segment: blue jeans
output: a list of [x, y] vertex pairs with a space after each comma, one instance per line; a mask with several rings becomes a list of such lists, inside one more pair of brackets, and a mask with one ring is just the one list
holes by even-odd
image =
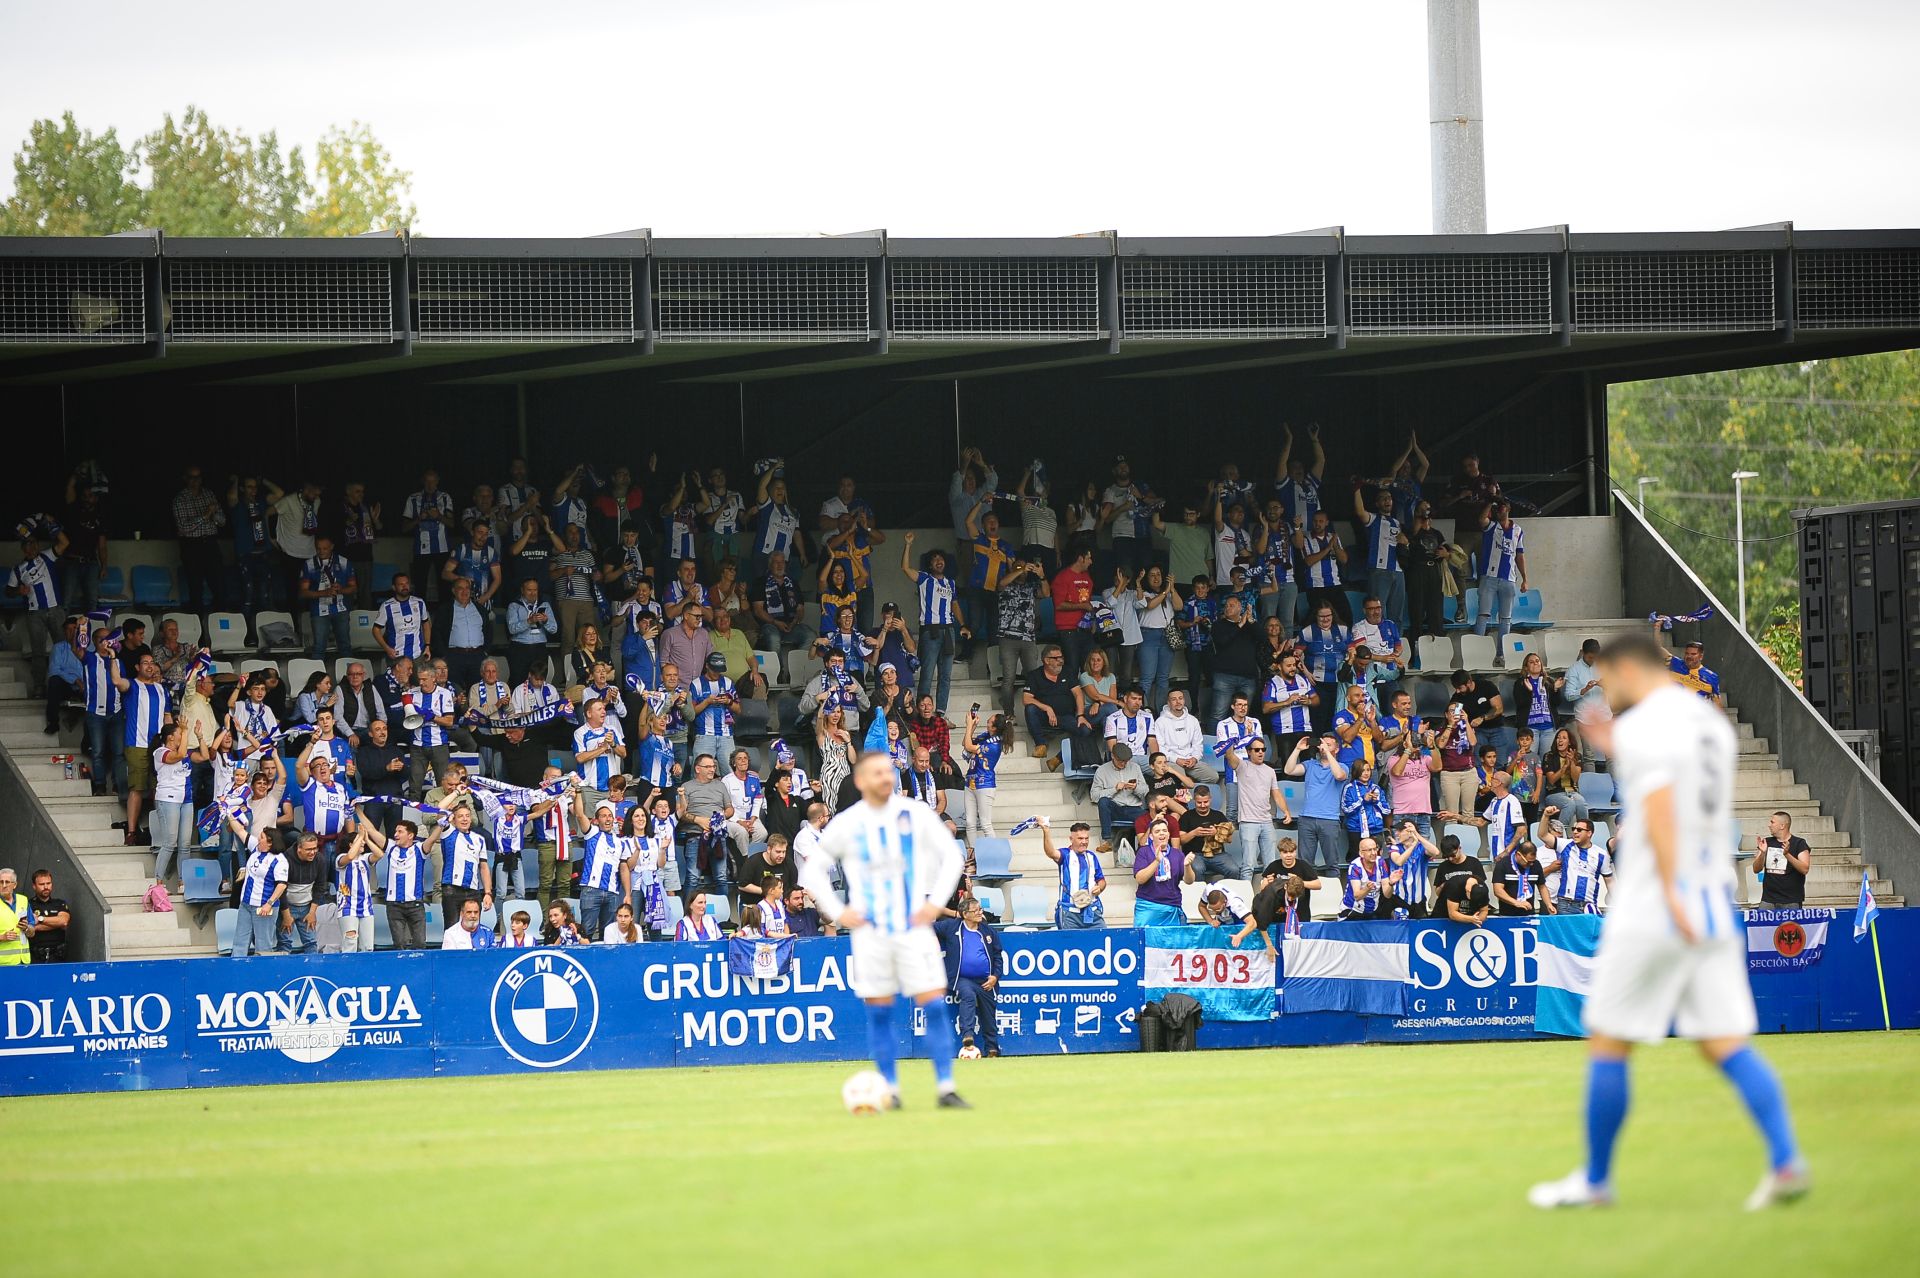
[[1168, 693], [1173, 657], [1172, 650], [1167, 646], [1165, 629], [1142, 627], [1142, 641], [1138, 648], [1138, 678], [1148, 709], [1156, 713], [1163, 707]]
[[957, 1003], [957, 1017], [959, 1033], [962, 1038], [972, 1038], [983, 1053], [997, 1052], [996, 1002], [994, 992], [984, 987], [977, 980], [961, 975], [956, 980], [954, 995]]
[[223, 882], [231, 882], [238, 858], [243, 850], [239, 836], [223, 823], [217, 850], [217, 854]]
[[1251, 710], [1256, 718], [1260, 707], [1254, 698], [1255, 691], [1254, 680], [1249, 677], [1223, 673], [1216, 671], [1213, 677], [1212, 708], [1207, 721], [1216, 723], [1228, 715], [1232, 699], [1237, 695], [1243, 695], [1248, 698]]
[[1068, 903], [1057, 904], [1055, 922], [1059, 930], [1083, 930], [1103, 928], [1105, 924], [1103, 908], [1096, 897], [1095, 903], [1084, 910], [1073, 909]]
[[1371, 569], [1368, 575], [1368, 590], [1370, 595], [1381, 600], [1383, 616], [1399, 625], [1403, 631], [1407, 628], [1405, 577], [1400, 570]]
[[194, 841], [196, 823], [192, 803], [161, 802], [156, 804], [149, 818], [149, 826], [155, 858], [155, 879], [164, 882], [177, 859], [183, 862]]
[[713, 863], [708, 873], [702, 876], [698, 868], [698, 842], [686, 842], [679, 844], [681, 880], [684, 899], [690, 899], [694, 891], [704, 891], [724, 896], [729, 895], [732, 887], [729, 859], [730, 840], [723, 840], [712, 856]]
[[1348, 860], [1346, 830], [1339, 819], [1301, 816], [1297, 819], [1298, 835], [1298, 856], [1316, 867], [1330, 868], [1347, 865]]
[[238, 914], [231, 957], [244, 958], [250, 954], [271, 955], [277, 947], [277, 908], [264, 917], [257, 914], [253, 908], [242, 905]]
[[1273, 593], [1259, 595], [1260, 614], [1263, 621], [1270, 617], [1279, 617], [1288, 636], [1296, 633], [1295, 619], [1299, 590], [1297, 583], [1287, 582], [1278, 585]]
[[590, 941], [599, 941], [608, 925], [612, 923], [619, 905], [626, 899], [617, 892], [593, 887], [582, 887], [580, 901], [580, 923], [583, 934]]
[[1541, 804], [1543, 812], [1545, 807], [1554, 806], [1560, 809], [1559, 818], [1570, 831], [1573, 823], [1590, 820], [1590, 807], [1584, 797], [1574, 791], [1558, 790], [1543, 797]]
[[693, 736], [690, 741], [689, 758], [686, 762], [690, 773], [692, 763], [703, 754], [712, 754], [716, 761], [718, 775], [725, 776], [730, 770], [730, 756], [735, 748], [734, 739], [730, 736], [699, 734]]
[[1111, 796], [1097, 800], [1102, 836], [1119, 827], [1129, 834], [1133, 833], [1133, 822], [1145, 809], [1140, 805], [1124, 805], [1117, 803]]
[[110, 715], [87, 714], [86, 719], [86, 732], [93, 784], [97, 787], [111, 785], [123, 796], [126, 788], [125, 765], [123, 753], [124, 729], [124, 712], [117, 711]]
[[1238, 826], [1240, 863], [1238, 867], [1227, 867], [1223, 877], [1240, 878], [1277, 859], [1277, 835], [1272, 823], [1250, 822]]
[[1490, 621], [1497, 615], [1500, 636], [1504, 640], [1511, 628], [1511, 621], [1517, 595], [1516, 583], [1487, 576], [1480, 578], [1478, 600], [1478, 615], [1474, 629], [1475, 635], [1486, 635]]
[[939, 713], [945, 714], [949, 698], [957, 632], [953, 626], [930, 625], [921, 627], [919, 635], [919, 653], [920, 666], [916, 689], [916, 696], [933, 695]]
[[1495, 748], [1498, 762], [1503, 765], [1510, 760], [1516, 749], [1517, 730], [1509, 725], [1495, 728], [1483, 728], [1478, 731], [1478, 740], [1483, 747], [1489, 745]]
[[338, 655], [342, 657], [349, 656], [351, 651], [350, 636], [350, 614], [344, 610], [327, 616], [314, 615], [311, 620], [313, 632], [312, 657], [317, 660], [325, 660], [327, 656], [327, 642], [330, 635]]
[[317, 927], [308, 927], [304, 922], [309, 906], [290, 907], [283, 904], [281, 908], [287, 913], [291, 921], [287, 929], [278, 931], [274, 948], [283, 952], [291, 952], [293, 940], [297, 934], [301, 954], [310, 954], [317, 951]]

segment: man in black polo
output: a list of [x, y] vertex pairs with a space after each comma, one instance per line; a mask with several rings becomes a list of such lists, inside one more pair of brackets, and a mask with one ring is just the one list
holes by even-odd
[[1060, 766], [1057, 744], [1050, 752], [1049, 746], [1067, 736], [1073, 728], [1076, 712], [1073, 690], [1075, 675], [1065, 669], [1065, 653], [1058, 644], [1050, 644], [1043, 649], [1040, 673], [1029, 677], [1022, 699], [1025, 720], [1034, 744], [1034, 757], [1047, 757], [1049, 770], [1057, 770]]
[[1754, 873], [1762, 878], [1761, 906], [1767, 908], [1797, 908], [1804, 905], [1806, 879], [1810, 869], [1810, 848], [1806, 841], [1792, 833], [1790, 813], [1777, 811], [1769, 816], [1769, 834], [1757, 837], [1751, 867]]
[[65, 962], [67, 957], [67, 936], [71, 918], [69, 906], [65, 899], [53, 896], [53, 880], [49, 870], [37, 869], [32, 872], [30, 902], [35, 921], [35, 930], [30, 939], [31, 964]]

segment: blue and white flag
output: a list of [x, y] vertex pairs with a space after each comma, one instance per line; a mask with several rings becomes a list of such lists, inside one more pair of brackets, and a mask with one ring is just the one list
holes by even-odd
[[1787, 908], [1751, 910], [1745, 916], [1750, 971], [1778, 971], [1805, 968], [1818, 962], [1823, 954], [1830, 924], [1838, 915], [1834, 909]]
[[730, 972], [737, 976], [760, 979], [772, 979], [786, 973], [792, 966], [795, 949], [795, 938], [789, 936], [777, 938], [743, 938], [735, 935], [728, 941], [728, 963]]
[[1040, 820], [1036, 815], [1025, 819], [1017, 823], [1008, 831], [1007, 838], [1011, 839], [1040, 826]]
[[1648, 615], [1648, 622], [1657, 623], [1662, 630], [1671, 630], [1676, 623], [1696, 623], [1712, 618], [1715, 614], [1715, 609], [1710, 603], [1690, 613], [1671, 615], [1655, 612]]
[[1591, 985], [1602, 920], [1595, 914], [1541, 916], [1538, 923], [1537, 944], [1538, 977], [1535, 1005], [1535, 1032], [1568, 1037], [1584, 1037], [1582, 1014]]
[[1302, 924], [1300, 936], [1283, 939], [1282, 1011], [1289, 1014], [1319, 1011], [1344, 1011], [1364, 1015], [1405, 1016], [1407, 1005], [1407, 987], [1411, 980], [1410, 959], [1411, 926], [1405, 922], [1339, 922]]
[[1206, 1021], [1268, 1021], [1276, 1015], [1275, 967], [1264, 946], [1251, 937], [1241, 948], [1232, 947], [1227, 929], [1201, 926], [1143, 928], [1145, 951], [1142, 985], [1145, 1001], [1153, 1001], [1172, 993], [1184, 993], [1199, 1002]]
[[1866, 938], [1879, 912], [1866, 871], [1863, 869], [1860, 895], [1855, 914], [1853, 935], [1856, 942]]

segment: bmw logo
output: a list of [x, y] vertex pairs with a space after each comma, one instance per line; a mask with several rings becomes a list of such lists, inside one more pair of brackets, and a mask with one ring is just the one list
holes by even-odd
[[547, 1069], [562, 1066], [576, 1058], [590, 1043], [597, 1027], [599, 1008], [598, 992], [585, 966], [562, 952], [542, 950], [523, 955], [507, 966], [496, 981], [491, 1000], [492, 1027], [499, 1043], [510, 1056], [528, 1067]]

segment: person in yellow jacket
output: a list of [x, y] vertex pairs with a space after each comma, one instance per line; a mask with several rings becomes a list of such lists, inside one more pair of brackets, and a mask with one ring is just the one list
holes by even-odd
[[35, 929], [30, 903], [25, 895], [19, 892], [16, 871], [0, 868], [0, 966], [29, 964], [31, 960], [29, 940]]

